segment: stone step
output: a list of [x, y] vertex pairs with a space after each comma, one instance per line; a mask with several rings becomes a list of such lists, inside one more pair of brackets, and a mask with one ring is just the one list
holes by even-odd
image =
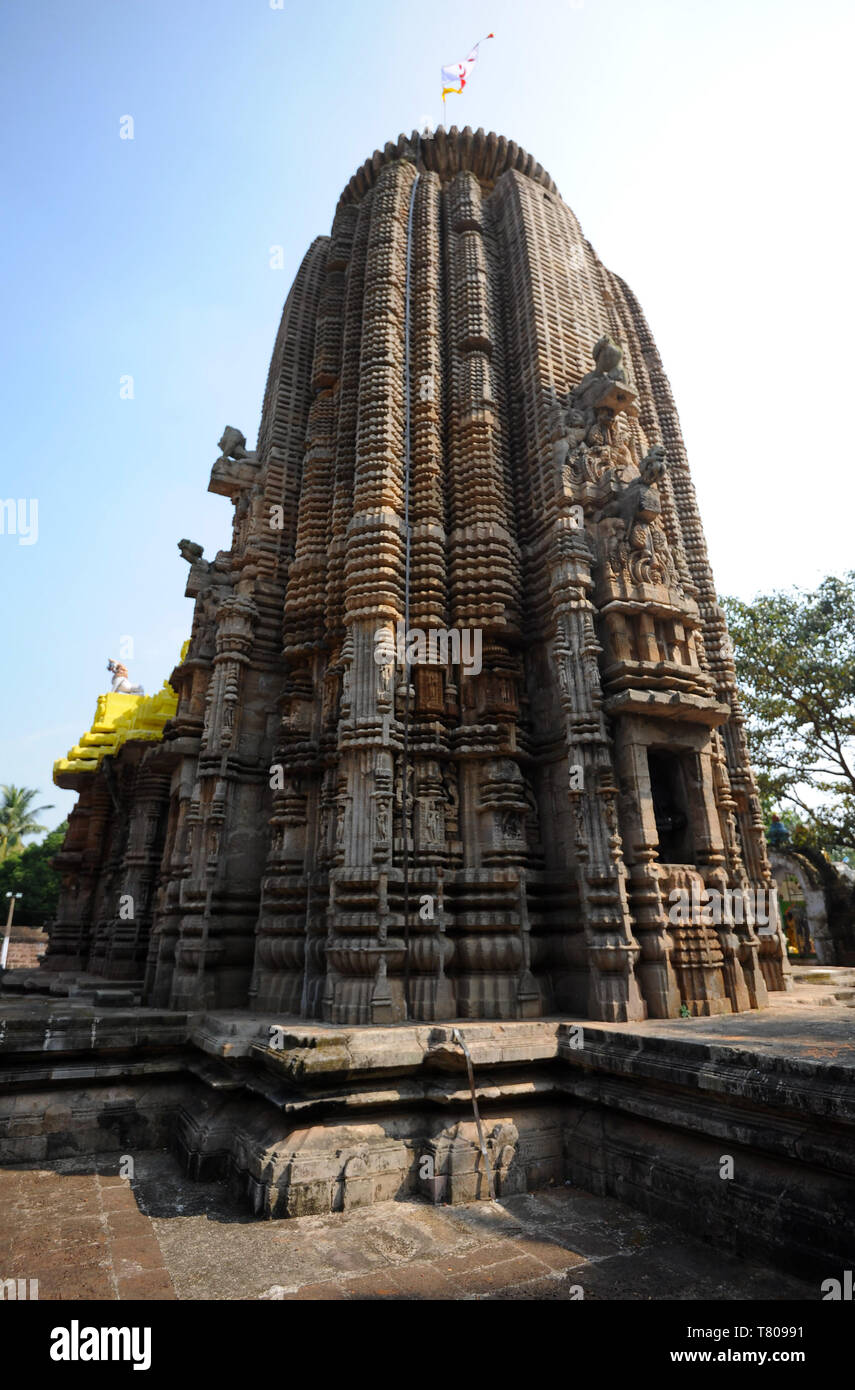
[[855, 988], [855, 971], [848, 967], [831, 967], [823, 969], [812, 967], [793, 968], [792, 973], [793, 980], [798, 983], [821, 987], [830, 987]]

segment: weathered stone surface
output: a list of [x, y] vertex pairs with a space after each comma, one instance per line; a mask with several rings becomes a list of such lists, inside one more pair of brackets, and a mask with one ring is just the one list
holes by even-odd
[[[0, 1036], [0, 1164], [27, 1164], [95, 1156], [100, 1161], [171, 1144], [194, 1179], [221, 1178], [261, 1218], [336, 1213], [407, 1197], [455, 1205], [488, 1197], [487, 1169], [475, 1122], [464, 1056], [445, 1025], [401, 1024], [375, 1028], [270, 1020], [253, 1012], [189, 1015], [151, 1010], [100, 1010], [92, 1005], [3, 996]], [[564, 1020], [474, 1021], [460, 1025], [473, 1065], [487, 1160], [499, 1200], [568, 1180], [626, 1200], [730, 1247], [757, 1252], [790, 1269], [827, 1271], [829, 1258], [847, 1259], [855, 1220], [855, 1050], [850, 1009], [830, 980], [802, 985], [764, 1011], [634, 1023]], [[732, 1182], [722, 1180], [721, 1159], [730, 1154], [735, 1166]], [[816, 1007], [823, 988], [831, 1002]]]
[[[209, 486], [234, 504], [233, 544], [209, 563], [191, 540], [180, 541], [195, 609], [189, 652], [170, 678], [180, 704], [160, 743], [132, 745], [65, 779], [81, 793], [59, 861], [65, 885], [46, 965], [143, 983], [144, 1002], [182, 1010], [244, 1008], [353, 1026], [458, 1018], [531, 1019], [559, 1010], [612, 1021], [748, 1011], [791, 984], [778, 923], [759, 935], [753, 907], [705, 927], [699, 903], [707, 889], [761, 897], [772, 883], [723, 618], [718, 606], [674, 403], [647, 325], [630, 290], [599, 261], [546, 173], [512, 142], [468, 129], [400, 139], [360, 169], [341, 197], [330, 235], [311, 244], [288, 298], [273, 352], [256, 451], [234, 427], [225, 429]], [[698, 887], [688, 919], [674, 926], [668, 893]]]
[[[39, 1299], [256, 1299], [280, 1301], [522, 1299], [820, 1299], [819, 1281], [794, 1280], [751, 1259], [739, 1260], [613, 1200], [564, 1186], [488, 1204], [448, 1208], [407, 1200], [292, 1220], [285, 1231], [277, 1223], [249, 1222], [220, 1182], [189, 1183], [167, 1154], [140, 1155], [131, 1185], [108, 1174], [109, 1164], [67, 1160], [15, 1172], [0, 1169], [0, 1273], [7, 1278], [37, 1279]], [[132, 1205], [119, 1211], [104, 1204], [114, 1184], [123, 1188]], [[17, 1239], [10, 1250], [3, 1247], [9, 1217]], [[133, 1263], [142, 1272], [123, 1274]]]

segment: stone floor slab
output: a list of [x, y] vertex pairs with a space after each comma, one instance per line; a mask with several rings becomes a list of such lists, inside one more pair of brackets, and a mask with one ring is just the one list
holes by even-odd
[[115, 1180], [107, 1165], [80, 1158], [0, 1172], [0, 1192], [16, 1192], [11, 1233], [0, 1239], [0, 1278], [38, 1278], [41, 1299], [148, 1299], [316, 1301], [367, 1300], [555, 1300], [612, 1299], [816, 1300], [819, 1288], [717, 1250], [610, 1199], [566, 1187], [461, 1207], [432, 1206], [415, 1201], [393, 1201], [344, 1213], [279, 1221], [256, 1221], [220, 1182], [189, 1182], [169, 1153], [140, 1154], [134, 1181]]

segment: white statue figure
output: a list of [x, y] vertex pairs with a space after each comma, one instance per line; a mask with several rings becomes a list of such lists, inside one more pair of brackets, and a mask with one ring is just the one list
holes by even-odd
[[142, 685], [134, 685], [130, 683], [128, 670], [123, 664], [112, 659], [108, 659], [107, 668], [112, 676], [111, 692], [138, 695], [144, 695], [144, 689]]

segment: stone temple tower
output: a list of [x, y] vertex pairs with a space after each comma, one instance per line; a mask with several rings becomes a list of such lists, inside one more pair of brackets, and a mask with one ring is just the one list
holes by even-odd
[[[284, 307], [269, 373], [256, 452], [236, 429], [226, 429], [209, 487], [234, 504], [232, 547], [208, 563], [193, 543], [181, 542], [196, 608], [188, 653], [169, 679], [178, 703], [161, 736], [125, 744], [112, 756], [59, 763], [57, 778], [82, 792], [59, 863], [66, 882], [46, 964], [140, 982], [143, 1000], [162, 1007], [242, 1008], [349, 1024], [460, 1018], [516, 1019], [560, 1013], [621, 1021], [757, 1009], [790, 983], [723, 615], [718, 605], [674, 402], [651, 334], [631, 290], [600, 262], [547, 173], [512, 141], [468, 129], [400, 139], [365, 163], [343, 191], [330, 233], [309, 247]], [[137, 897], [132, 932], [117, 907], [131, 880]]]

